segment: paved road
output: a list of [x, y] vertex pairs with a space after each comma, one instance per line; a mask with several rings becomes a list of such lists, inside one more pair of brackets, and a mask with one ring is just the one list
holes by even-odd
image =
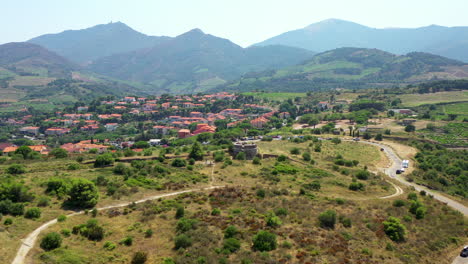
[[392, 148], [382, 144], [374, 142], [360, 141], [362, 143], [373, 145], [377, 146], [384, 149], [384, 151], [388, 157], [393, 161], [393, 165], [390, 169], [385, 169], [385, 173], [392, 178], [396, 179], [401, 183], [407, 186], [412, 186], [418, 191], [424, 190], [427, 193], [431, 195], [436, 199], [444, 203], [458, 211], [462, 213], [466, 217], [468, 217], [468, 207], [441, 194], [427, 188], [411, 182], [406, 181], [400, 174], [396, 174], [396, 170], [402, 167], [402, 161], [395, 153]]
[[[402, 161], [395, 153], [392, 148], [382, 144], [374, 142], [362, 141], [358, 141], [363, 143], [377, 146], [384, 149], [385, 154], [392, 160], [393, 164], [391, 168], [383, 170], [387, 175], [397, 180], [401, 183], [407, 186], [412, 186], [418, 191], [424, 190], [427, 193], [431, 195], [436, 199], [459, 211], [466, 217], [468, 217], [468, 207], [447, 197], [428, 189], [428, 188], [406, 181], [401, 175], [396, 174], [396, 170], [402, 168]], [[458, 256], [453, 260], [452, 264], [468, 264], [468, 258], [463, 258]]]
[[[15, 258], [11, 264], [24, 264], [26, 257], [29, 252], [33, 247], [40, 233], [49, 227], [57, 223], [57, 218], [45, 223], [39, 227], [29, 234], [26, 238], [22, 240], [22, 244], [18, 250]], [[140, 203], [151, 200], [155, 200], [160, 198], [172, 196], [190, 192], [200, 191], [214, 189], [223, 187], [225, 186], [210, 186], [210, 187], [186, 190], [157, 195], [151, 196], [137, 201], [134, 203]], [[105, 210], [109, 209], [122, 207], [127, 206], [134, 202], [127, 202], [123, 203], [97, 208], [97, 210]], [[83, 214], [85, 211], [80, 211], [74, 213], [68, 214], [67, 217]]]
[[468, 264], [468, 258], [463, 258], [458, 256], [452, 263], [453, 264]]

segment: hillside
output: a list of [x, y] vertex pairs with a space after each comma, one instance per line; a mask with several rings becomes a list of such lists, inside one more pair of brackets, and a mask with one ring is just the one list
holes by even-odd
[[106, 77], [87, 72], [80, 67], [64, 58], [38, 45], [30, 43], [9, 43], [0, 46], [0, 103], [12, 103], [12, 109], [25, 105], [40, 104], [40, 107], [50, 107], [71, 102], [95, 98], [99, 96], [116, 95], [120, 95], [124, 93], [139, 93], [133, 87]]
[[0, 65], [3, 69], [3, 75], [13, 74], [25, 76], [27, 75], [32, 76], [61, 77], [71, 77], [70, 72], [79, 67], [64, 58], [36, 44], [24, 43], [8, 43], [0, 46]]
[[350, 48], [341, 48], [318, 54], [311, 59], [301, 64], [274, 71], [268, 71], [247, 74], [240, 80], [219, 87], [215, 90], [248, 91], [259, 90], [290, 92], [300, 92], [332, 88], [355, 88], [388, 87], [415, 83], [437, 79], [459, 79], [468, 77], [468, 66], [461, 62], [431, 54], [418, 52], [409, 53], [403, 56], [396, 55], [376, 49]]
[[351, 22], [335, 19], [329, 19], [308, 26], [304, 28], [286, 32], [256, 44], [256, 46], [275, 45], [285, 45], [307, 49], [318, 52], [345, 47], [374, 48], [397, 54], [404, 54], [416, 51], [427, 52], [463, 61], [468, 62], [468, 27], [445, 27], [434, 25], [418, 28], [388, 28], [382, 29], [372, 28]]
[[69, 30], [55, 34], [48, 34], [37, 37], [30, 40], [27, 42], [38, 44], [70, 60], [80, 64], [86, 64], [99, 58], [117, 53], [126, 52], [138, 49], [150, 47], [169, 39], [169, 37], [164, 37], [148, 36], [134, 30], [121, 22], [98, 25], [86, 29], [78, 30]]
[[153, 91], [160, 93], [167, 92], [181, 93], [205, 91], [229, 80], [235, 79], [247, 72], [279, 68], [296, 64], [312, 56], [312, 52], [301, 49], [281, 46], [255, 47], [244, 49], [228, 40], [203, 33], [200, 29], [194, 29], [175, 38], [164, 42], [151, 48], [118, 54], [97, 60], [88, 67], [93, 72], [133, 82], [142, 82], [153, 87]]

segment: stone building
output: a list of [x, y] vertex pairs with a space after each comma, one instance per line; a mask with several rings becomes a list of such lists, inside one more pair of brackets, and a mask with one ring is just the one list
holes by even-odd
[[244, 152], [246, 155], [246, 159], [251, 160], [257, 155], [258, 151], [257, 146], [255, 143], [241, 142], [236, 142], [238, 143], [234, 143], [234, 145], [232, 153], [233, 157], [237, 157], [235, 156], [240, 152]]

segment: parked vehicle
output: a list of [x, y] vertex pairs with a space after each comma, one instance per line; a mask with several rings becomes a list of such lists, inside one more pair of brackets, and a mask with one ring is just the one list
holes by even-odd
[[401, 174], [402, 172], [402, 171], [398, 169], [397, 171], [396, 169], [396, 174]]
[[403, 168], [408, 168], [409, 166], [409, 161], [407, 160], [403, 160], [402, 163]]
[[465, 246], [462, 250], [460, 254], [460, 257], [467, 258], [468, 256], [468, 246]]

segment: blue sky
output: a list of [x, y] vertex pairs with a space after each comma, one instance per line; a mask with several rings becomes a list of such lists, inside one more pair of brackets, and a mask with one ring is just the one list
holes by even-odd
[[242, 46], [247, 46], [287, 31], [304, 27], [310, 24], [330, 18], [344, 19], [372, 27], [380, 28], [389, 27], [419, 27], [434, 24], [445, 26], [468, 26], [468, 0], [319, 0], [155, 0], [3, 0], [1, 5], [0, 28], [0, 44], [15, 41], [25, 41], [36, 36], [48, 33], [56, 33], [69, 29], [80, 29], [113, 21], [120, 21], [145, 34], [175, 36], [194, 28], [200, 28], [206, 33], [229, 39]]

